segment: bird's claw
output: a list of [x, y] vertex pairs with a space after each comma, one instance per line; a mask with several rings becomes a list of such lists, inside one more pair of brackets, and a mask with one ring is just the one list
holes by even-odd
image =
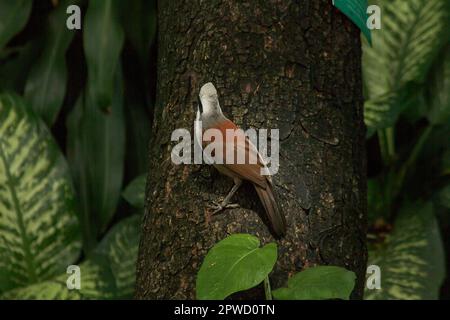
[[207, 207], [214, 210], [212, 214], [213, 215], [214, 215], [226, 209], [232, 209], [241, 207], [236, 203], [234, 204], [228, 204], [218, 203], [214, 201], [212, 201], [212, 204], [207, 205]]

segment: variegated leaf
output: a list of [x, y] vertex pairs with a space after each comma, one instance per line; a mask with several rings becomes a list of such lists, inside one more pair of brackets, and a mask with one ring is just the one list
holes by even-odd
[[0, 292], [45, 280], [62, 273], [68, 265], [74, 262], [80, 253], [81, 246], [79, 225], [74, 206], [74, 193], [67, 164], [46, 126], [27, 107], [19, 97], [9, 94], [0, 94]]
[[0, 299], [30, 299], [49, 300], [58, 299], [62, 300], [73, 299], [109, 299], [132, 298], [134, 292], [136, 263], [139, 239], [139, 230], [140, 216], [133, 216], [120, 222], [113, 227], [105, 237], [89, 259], [80, 265], [80, 290], [75, 289], [69, 290], [67, 286], [67, 281], [71, 275], [67, 274], [60, 275], [51, 280], [26, 287], [13, 290], [5, 293]]
[[369, 256], [369, 265], [379, 265], [381, 272], [381, 289], [366, 289], [365, 298], [371, 300], [377, 299], [382, 300], [388, 299], [397, 300], [438, 299], [440, 287], [445, 276], [445, 265], [443, 247], [438, 226], [431, 203], [415, 203], [403, 208], [394, 224], [395, 228], [383, 244], [371, 250]]
[[437, 125], [441, 124], [443, 125], [448, 124], [450, 117], [450, 41], [443, 49], [436, 60], [436, 61], [429, 73], [428, 84], [426, 93], [429, 109], [427, 117], [431, 124]]
[[[445, 35], [448, 31], [450, 18], [448, 8], [449, 4], [447, 0], [373, 0], [372, 4], [380, 5], [382, 14], [382, 29], [372, 31], [373, 41], [372, 47], [365, 43], [363, 47], [363, 72], [366, 90], [366, 99], [370, 100], [366, 104], [365, 116], [367, 127], [376, 129], [389, 127], [395, 121], [403, 106], [398, 100], [386, 100], [384, 104], [374, 103], [373, 101], [380, 101], [380, 98], [390, 93], [396, 94], [410, 82], [422, 83], [432, 61], [447, 38]], [[373, 106], [378, 106], [377, 114], [373, 116]]]
[[119, 298], [132, 298], [133, 296], [135, 285], [136, 263], [137, 258], [140, 234], [140, 224], [141, 218], [138, 214], [120, 222], [113, 227], [105, 237], [93, 254], [107, 257], [115, 280], [116, 290], [115, 296]]
[[15, 300], [69, 300], [92, 299], [109, 299], [114, 298], [115, 289], [113, 276], [107, 260], [95, 259], [97, 260], [90, 260], [80, 265], [80, 289], [74, 288], [69, 289], [67, 283], [71, 274], [62, 274], [53, 279], [49, 280], [25, 287], [9, 291], [2, 295], [0, 299]]

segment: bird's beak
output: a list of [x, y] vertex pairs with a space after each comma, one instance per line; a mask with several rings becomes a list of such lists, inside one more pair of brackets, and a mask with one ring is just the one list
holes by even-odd
[[200, 113], [203, 113], [203, 108], [201, 100], [199, 96], [197, 97], [198, 99], [198, 106]]

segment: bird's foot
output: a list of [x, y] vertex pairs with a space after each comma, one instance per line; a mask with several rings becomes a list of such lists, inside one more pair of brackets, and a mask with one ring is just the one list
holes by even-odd
[[213, 215], [215, 215], [222, 211], [226, 209], [230, 209], [239, 208], [240, 206], [240, 205], [236, 203], [230, 204], [223, 203], [218, 203], [214, 201], [212, 201], [212, 204], [207, 205], [207, 207], [214, 210], [212, 214]]

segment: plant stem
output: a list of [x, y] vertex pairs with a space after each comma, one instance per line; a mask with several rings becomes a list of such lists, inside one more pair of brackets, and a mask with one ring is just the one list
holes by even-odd
[[391, 161], [396, 158], [395, 141], [395, 134], [394, 127], [390, 127], [385, 129], [386, 138], [387, 142], [387, 152], [389, 157]]
[[270, 283], [268, 276], [264, 279], [264, 287], [266, 300], [272, 300], [271, 288]]
[[382, 130], [378, 130], [378, 134], [379, 144], [381, 154], [383, 161], [383, 162], [386, 166], [390, 165], [395, 158], [396, 157], [395, 144], [395, 139], [394, 128], [390, 127]]

